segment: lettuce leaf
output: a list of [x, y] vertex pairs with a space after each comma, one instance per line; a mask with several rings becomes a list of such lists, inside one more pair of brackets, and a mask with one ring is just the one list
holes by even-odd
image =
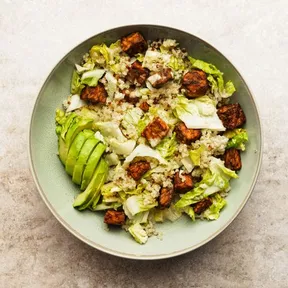
[[173, 110], [175, 116], [184, 122], [187, 128], [202, 129], [209, 129], [219, 131], [225, 131], [225, 128], [222, 123], [217, 114], [216, 104], [213, 100], [206, 96], [199, 97], [193, 100], [190, 100], [185, 97], [180, 95], [176, 99], [176, 104]]
[[170, 60], [168, 64], [168, 66], [174, 70], [179, 71], [184, 71], [185, 67], [185, 66], [184, 62], [182, 58], [178, 58], [173, 55], [170, 58]]
[[155, 199], [151, 199], [151, 201], [146, 201], [145, 195], [141, 194], [139, 195], [134, 195], [130, 197], [124, 202], [123, 207], [124, 210], [129, 219], [133, 219], [134, 215], [135, 215], [141, 212], [147, 211], [158, 205], [157, 201]]
[[192, 207], [191, 206], [187, 206], [183, 208], [184, 213], [185, 213], [190, 217], [192, 221], [195, 221], [195, 213]]
[[226, 204], [227, 203], [225, 199], [223, 198], [217, 193], [212, 198], [211, 196], [212, 204], [208, 209], [206, 209], [203, 213], [204, 218], [208, 219], [209, 220], [214, 220], [218, 219], [220, 215], [220, 211]]
[[81, 84], [85, 84], [89, 86], [93, 87], [97, 86], [99, 79], [101, 79], [105, 72], [105, 70], [103, 69], [94, 69], [96, 70], [88, 71], [84, 73], [83, 74], [81, 78]]
[[117, 80], [113, 75], [112, 73], [108, 71], [105, 75], [105, 77], [108, 83], [107, 88], [107, 92], [109, 97], [112, 98], [117, 90]]
[[71, 89], [71, 94], [79, 94], [79, 96], [82, 90], [85, 86], [81, 81], [81, 77], [80, 76], [75, 69], [73, 72], [71, 83], [71, 86], [70, 91]]
[[143, 112], [140, 108], [136, 107], [133, 108], [129, 109], [125, 112], [125, 113], [122, 120], [121, 124], [125, 129], [129, 129], [129, 128], [131, 125], [136, 127], [137, 128], [138, 123], [141, 118], [143, 114]]
[[86, 102], [83, 100], [79, 98], [81, 97], [77, 94], [73, 94], [75, 95], [72, 95], [69, 102], [71, 103], [67, 106], [66, 112], [70, 112], [80, 108], [86, 105]]
[[226, 147], [227, 149], [231, 148], [235, 148], [244, 151], [246, 150], [245, 144], [248, 140], [248, 134], [246, 130], [242, 128], [238, 128], [238, 129], [231, 130], [224, 133], [224, 137], [225, 136], [230, 139], [229, 140]]
[[197, 186], [192, 190], [181, 196], [181, 198], [175, 205], [176, 208], [183, 208], [190, 205], [194, 204], [211, 195], [217, 192], [222, 191], [227, 191], [231, 188], [229, 182], [231, 178], [238, 178], [237, 174], [233, 171], [229, 169], [224, 166], [224, 162], [214, 157], [211, 157], [209, 167], [203, 176], [202, 180], [196, 184]]
[[199, 148], [192, 150], [189, 151], [189, 155], [191, 160], [195, 166], [200, 166], [201, 154], [202, 152], [206, 150], [206, 148], [204, 144], [202, 144]]
[[122, 142], [126, 141], [127, 140], [125, 136], [122, 133], [120, 129], [118, 124], [114, 122], [96, 122], [95, 121], [94, 126], [95, 129], [100, 131], [103, 136], [104, 136], [105, 140], [111, 138], [115, 138]]
[[172, 137], [166, 137], [156, 146], [156, 150], [159, 152], [162, 157], [166, 159], [172, 157], [174, 154], [177, 148], [176, 133], [174, 133], [173, 132]]
[[153, 149], [148, 146], [143, 144], [139, 144], [133, 151], [125, 160], [123, 166], [127, 167], [128, 166], [130, 162], [132, 162], [134, 158], [138, 157], [151, 158], [158, 160], [159, 164], [163, 164], [166, 165], [167, 163], [167, 161], [163, 158], [159, 152]]
[[140, 244], [145, 244], [147, 242], [148, 238], [148, 237], [147, 233], [139, 223], [138, 223], [131, 225], [128, 229], [129, 233], [132, 235], [136, 242], [138, 242]]
[[218, 95], [222, 98], [226, 98], [231, 96], [236, 90], [232, 81], [228, 81], [225, 85], [224, 82], [223, 73], [214, 65], [203, 61], [195, 59], [189, 56], [190, 57], [188, 57], [193, 67], [201, 70], [208, 74], [207, 80], [210, 82], [211, 90], [216, 96]]
[[97, 63], [103, 66], [107, 65], [109, 62], [109, 53], [106, 45], [105, 44], [101, 44], [99, 45], [95, 45], [90, 49], [89, 53], [92, 60]]

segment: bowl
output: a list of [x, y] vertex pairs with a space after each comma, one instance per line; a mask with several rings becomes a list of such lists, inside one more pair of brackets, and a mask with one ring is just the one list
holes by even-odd
[[[262, 147], [261, 140], [261, 127], [256, 105], [250, 90], [241, 75], [230, 61], [211, 45], [197, 37], [183, 31], [167, 27], [152, 25], [133, 25], [112, 29], [93, 36], [80, 44], [63, 57], [48, 76], [37, 98], [31, 119], [29, 141], [30, 166], [37, 187], [44, 201], [53, 214], [65, 228], [82, 241], [101, 251], [121, 257], [135, 259], [161, 259], [183, 254], [198, 248], [218, 235], [232, 222], [244, 206], [251, 194], [257, 178], [261, 162]], [[80, 212], [72, 207], [73, 199], [79, 192], [79, 188], [74, 185], [57, 157], [57, 140], [54, 120], [55, 110], [70, 93], [70, 82], [75, 63], [79, 63], [83, 56], [94, 44], [114, 42], [122, 36], [135, 31], [140, 31], [146, 39], [171, 38], [177, 40], [181, 46], [186, 48], [188, 53], [194, 57], [212, 63], [224, 72], [225, 78], [233, 81], [237, 91], [233, 96], [233, 102], [239, 102], [244, 109], [247, 119], [246, 129], [248, 130], [249, 137], [246, 152], [242, 154], [243, 167], [239, 173], [239, 179], [231, 182], [232, 189], [227, 198], [227, 204], [217, 221], [200, 221], [192, 222], [185, 216], [173, 223], [169, 222], [157, 225], [157, 229], [162, 235], [162, 239], [152, 236], [145, 245], [140, 245], [134, 241], [130, 235], [121, 229], [112, 229], [108, 232], [103, 223], [103, 215], [89, 211]]]

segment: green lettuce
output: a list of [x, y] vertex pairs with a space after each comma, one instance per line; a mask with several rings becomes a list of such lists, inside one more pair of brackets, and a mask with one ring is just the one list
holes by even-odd
[[88, 71], [84, 73], [83, 74], [81, 78], [81, 84], [85, 84], [89, 86], [93, 87], [97, 86], [98, 82], [102, 77], [104, 75], [105, 71], [104, 69], [94, 69], [96, 70]]
[[129, 219], [132, 219], [134, 216], [135, 215], [141, 212], [147, 211], [158, 205], [157, 201], [153, 198], [149, 199], [151, 201], [147, 201], [147, 195], [141, 194], [139, 195], [134, 195], [130, 197], [124, 202], [123, 207], [124, 210]]
[[129, 233], [132, 235], [136, 242], [138, 242], [140, 244], [145, 244], [147, 242], [148, 238], [148, 237], [147, 233], [139, 223], [138, 223], [131, 225], [128, 229]]
[[73, 72], [71, 83], [71, 86], [70, 91], [71, 89], [71, 94], [79, 94], [79, 96], [82, 90], [85, 86], [81, 81], [81, 77], [80, 76], [75, 69]]
[[174, 154], [177, 148], [176, 133], [174, 133], [173, 132], [172, 137], [166, 137], [156, 146], [156, 150], [159, 152], [162, 157], [166, 159], [172, 157]]
[[89, 53], [92, 60], [97, 63], [103, 66], [107, 65], [109, 62], [109, 52], [107, 47], [105, 44], [101, 44], [99, 45], [95, 45], [90, 49]]
[[138, 61], [142, 63], [144, 60], [145, 55], [141, 53], [137, 53], [135, 56]]
[[236, 90], [232, 82], [233, 81], [228, 81], [225, 85], [224, 83], [223, 74], [215, 65], [205, 62], [204, 61], [195, 59], [189, 56], [190, 57], [188, 57], [193, 67], [201, 70], [208, 74], [207, 78], [210, 83], [211, 88], [212, 92], [216, 95], [220, 95], [220, 97], [225, 98], [230, 97]]
[[127, 158], [126, 156], [126, 158], [123, 165], [127, 167], [128, 166], [130, 162], [132, 162], [134, 158], [138, 157], [151, 158], [158, 160], [159, 164], [167, 165], [167, 162], [161, 155], [157, 150], [153, 149], [148, 146], [143, 144], [139, 144]]
[[182, 211], [181, 210], [176, 208], [175, 205], [172, 204], [169, 208], [161, 209], [154, 209], [153, 212], [153, 218], [156, 223], [160, 222], [164, 222], [166, 220], [170, 220], [168, 221], [174, 222], [179, 219], [182, 215]]
[[121, 192], [121, 188], [116, 185], [112, 182], [110, 182], [108, 183], [103, 185], [101, 188], [102, 202], [108, 204], [106, 203], [111, 203], [115, 202], [120, 203], [122, 202], [122, 200], [118, 193], [120, 190]]
[[168, 64], [168, 66], [174, 70], [178, 71], [181, 70], [179, 71], [184, 71], [185, 67], [185, 66], [184, 62], [182, 58], [178, 58], [172, 55], [170, 58], [170, 60]]
[[136, 128], [138, 127], [138, 123], [141, 118], [143, 114], [143, 112], [140, 108], [136, 107], [133, 108], [129, 109], [125, 112], [125, 113], [122, 120], [121, 125], [126, 129], [128, 129], [131, 125], [136, 127]]
[[237, 174], [233, 171], [229, 169], [224, 166], [224, 162], [217, 158], [211, 156], [209, 167], [204, 174], [201, 181], [195, 185], [196, 187], [190, 191], [183, 195], [182, 195], [180, 200], [176, 203], [175, 208], [183, 208], [190, 205], [194, 204], [211, 195], [217, 192], [222, 191], [227, 191], [231, 188], [229, 182], [231, 178], [238, 178]]
[[186, 214], [190, 217], [192, 221], [195, 221], [195, 213], [192, 207], [190, 206], [185, 206], [183, 210], [185, 214]]
[[213, 197], [209, 198], [212, 200], [212, 204], [209, 208], [205, 210], [203, 214], [204, 218], [208, 219], [209, 220], [214, 220], [218, 219], [220, 215], [220, 211], [226, 204], [227, 203], [225, 199], [221, 197], [217, 192]]
[[229, 140], [226, 147], [227, 149], [231, 148], [235, 148], [244, 151], [246, 150], [245, 144], [248, 140], [248, 134], [246, 130], [242, 128], [238, 128], [238, 129], [231, 130], [224, 133], [224, 137], [225, 136], [230, 139]]
[[205, 151], [206, 149], [205, 145], [202, 144], [199, 148], [192, 150], [189, 151], [189, 156], [192, 162], [195, 166], [200, 166], [201, 154], [201, 153]]
[[95, 122], [94, 124], [94, 128], [100, 131], [101, 133], [105, 138], [105, 140], [111, 138], [115, 138], [119, 140], [120, 141], [125, 141], [127, 140], [125, 136], [122, 133], [120, 129], [118, 124], [114, 122]]
[[168, 221], [174, 222], [179, 219], [182, 215], [182, 212], [178, 209], [176, 209], [178, 208], [174, 206], [176, 205], [170, 204], [172, 205], [168, 208], [164, 210], [164, 218], [170, 220]]
[[176, 99], [176, 104], [173, 110], [174, 115], [178, 118], [184, 122], [187, 128], [198, 129], [209, 129], [219, 131], [224, 131], [225, 129], [222, 123], [217, 114], [216, 103], [212, 99], [207, 96], [203, 96], [192, 100], [190, 100], [185, 97], [180, 95]]
[[105, 76], [106, 79], [108, 84], [107, 85], [107, 92], [109, 97], [113, 97], [117, 89], [117, 80], [110, 71], [108, 71]]

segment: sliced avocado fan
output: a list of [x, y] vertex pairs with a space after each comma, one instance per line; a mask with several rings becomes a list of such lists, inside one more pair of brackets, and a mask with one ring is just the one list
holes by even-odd
[[75, 138], [70, 147], [69, 150], [66, 161], [65, 168], [66, 172], [71, 176], [73, 175], [75, 165], [78, 158], [78, 156], [87, 138], [95, 134], [94, 133], [92, 130], [90, 130], [85, 129], [79, 133]]
[[88, 160], [93, 151], [96, 146], [100, 141], [100, 140], [95, 138], [94, 135], [87, 139], [82, 147], [80, 152], [76, 163], [74, 169], [73, 173], [72, 180], [75, 184], [81, 185], [83, 172], [86, 166]]

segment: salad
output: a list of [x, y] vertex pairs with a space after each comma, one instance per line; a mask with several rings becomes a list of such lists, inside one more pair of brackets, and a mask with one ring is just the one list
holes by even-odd
[[180, 47], [176, 40], [168, 39], [148, 41], [137, 31], [109, 45], [103, 43], [94, 45], [83, 57], [81, 63], [76, 63], [71, 82], [71, 93], [63, 103], [63, 109], [56, 109], [56, 133], [58, 137], [58, 155], [72, 181], [79, 186], [79, 192], [72, 206], [80, 211], [87, 209], [104, 214], [104, 222], [108, 225], [118, 225], [127, 231], [140, 244], [146, 243], [149, 237], [158, 234], [154, 224], [166, 221], [174, 222], [181, 217], [189, 217], [191, 222], [199, 220], [217, 220], [220, 216], [220, 212], [227, 203], [225, 198], [230, 191], [230, 180], [238, 177], [237, 172], [242, 168], [240, 152], [245, 150], [245, 144], [248, 140], [247, 131], [242, 127], [247, 120], [239, 103], [230, 104], [230, 99], [235, 90], [233, 82], [224, 80], [223, 75], [214, 65], [195, 58]]

